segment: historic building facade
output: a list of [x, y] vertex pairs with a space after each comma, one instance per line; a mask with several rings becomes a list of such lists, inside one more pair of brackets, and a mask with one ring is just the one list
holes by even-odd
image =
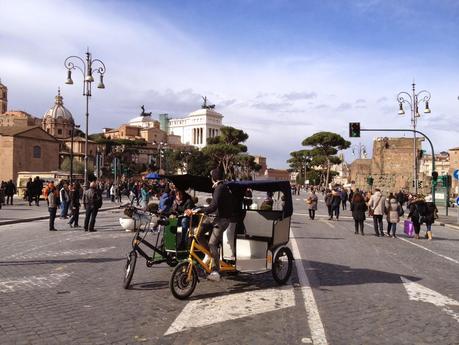
[[24, 171], [43, 172], [47, 171], [58, 170], [59, 166], [59, 141], [45, 131], [40, 127], [33, 127], [27, 126], [23, 127], [13, 126], [0, 127], [0, 162], [2, 162], [2, 169], [0, 169], [0, 180], [7, 180], [12, 179], [16, 181], [19, 172]]
[[55, 104], [44, 114], [43, 118], [42, 127], [46, 132], [59, 139], [71, 137], [75, 124], [73, 117], [71, 113], [68, 109], [64, 107], [63, 98], [60, 93], [60, 90], [58, 90], [58, 94], [55, 98]]

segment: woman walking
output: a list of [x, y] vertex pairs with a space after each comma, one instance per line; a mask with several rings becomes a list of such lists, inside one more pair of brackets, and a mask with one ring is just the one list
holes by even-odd
[[415, 233], [415, 239], [419, 239], [420, 228], [421, 224], [427, 221], [425, 217], [427, 212], [426, 211], [427, 207], [426, 203], [424, 199], [421, 195], [416, 195], [418, 196], [414, 196], [409, 206], [409, 211], [408, 218], [411, 218], [413, 225]]
[[[402, 215], [402, 208], [400, 204], [392, 193], [391, 193], [389, 197], [386, 202], [387, 221], [388, 225], [387, 232], [387, 236], [391, 237], [396, 238], [396, 227], [400, 220], [400, 216]], [[392, 230], [392, 235], [391, 233]]]
[[355, 225], [355, 234], [358, 234], [360, 229], [361, 236], [362, 235], [364, 235], [364, 222], [366, 218], [367, 205], [363, 197], [360, 193], [355, 193], [351, 201], [351, 209], [352, 215], [354, 219]]
[[81, 190], [80, 183], [76, 182], [72, 184], [70, 192], [70, 202], [72, 214], [70, 219], [69, 222], [70, 227], [74, 227], [77, 228], [79, 227], [79, 214], [80, 206]]
[[431, 202], [427, 202], [426, 205], [426, 213], [425, 217], [426, 229], [427, 227], [425, 238], [432, 240], [432, 225], [434, 222], [438, 217], [438, 210], [436, 207], [435, 203]]
[[316, 194], [314, 189], [311, 189], [311, 191], [306, 200], [307, 206], [308, 206], [309, 216], [311, 220], [314, 220], [315, 216], [315, 213], [317, 209], [318, 203], [318, 198]]

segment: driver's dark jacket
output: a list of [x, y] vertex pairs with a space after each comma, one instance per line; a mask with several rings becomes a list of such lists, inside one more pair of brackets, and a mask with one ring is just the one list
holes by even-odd
[[211, 204], [202, 211], [207, 215], [215, 212], [217, 218], [229, 218], [232, 216], [233, 210], [232, 196], [230, 191], [228, 187], [222, 182], [218, 184], [214, 190]]

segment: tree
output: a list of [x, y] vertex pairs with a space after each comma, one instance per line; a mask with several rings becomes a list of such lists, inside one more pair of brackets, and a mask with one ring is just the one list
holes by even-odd
[[239, 171], [236, 173], [233, 168], [232, 171], [233, 176], [242, 180], [251, 180], [254, 172], [258, 172], [261, 168], [261, 166], [255, 162], [255, 157], [247, 154], [239, 154], [236, 158], [235, 164], [231, 167], [237, 167]]
[[311, 159], [311, 155], [310, 150], [300, 150], [298, 151], [294, 151], [290, 153], [291, 157], [287, 161], [292, 171], [298, 172], [297, 183], [304, 184], [306, 174], [306, 170], [310, 167]]
[[338, 134], [330, 132], [318, 132], [309, 137], [304, 139], [302, 143], [303, 146], [307, 146], [312, 148], [310, 152], [313, 158], [312, 160], [312, 164], [316, 163], [326, 168], [326, 174], [325, 185], [328, 185], [330, 177], [330, 168], [331, 164], [338, 164], [342, 161], [335, 155], [341, 150], [349, 148], [351, 143]]
[[239, 154], [247, 152], [247, 147], [243, 143], [248, 139], [248, 135], [241, 130], [231, 127], [222, 127], [220, 136], [207, 139], [207, 146], [203, 148], [202, 152], [212, 158], [216, 164], [223, 167], [225, 175], [230, 175], [232, 165], [236, 163], [236, 158]]

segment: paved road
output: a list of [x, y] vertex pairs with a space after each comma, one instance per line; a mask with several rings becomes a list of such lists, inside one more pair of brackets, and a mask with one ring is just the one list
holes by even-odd
[[134, 275], [132, 290], [124, 290], [121, 286], [125, 254], [129, 251], [131, 234], [123, 232], [118, 224], [119, 210], [99, 214], [96, 233], [86, 233], [68, 228], [61, 220], [57, 221], [58, 232], [48, 232], [46, 221], [0, 226], [0, 344], [306, 344], [459, 344], [459, 232], [442, 227], [434, 227], [434, 241], [406, 239], [401, 233], [399, 239], [373, 237], [371, 224], [366, 224], [366, 236], [355, 235], [349, 213], [345, 212], [339, 221], [328, 221], [321, 206], [317, 220], [307, 220], [304, 200], [295, 200], [295, 214], [292, 220], [292, 248], [297, 259], [292, 279], [284, 288], [278, 288], [269, 273], [254, 276], [242, 275], [227, 277], [220, 283], [201, 281], [190, 301], [178, 301], [171, 296], [168, 286], [171, 270], [166, 264], [147, 268], [140, 259]]

